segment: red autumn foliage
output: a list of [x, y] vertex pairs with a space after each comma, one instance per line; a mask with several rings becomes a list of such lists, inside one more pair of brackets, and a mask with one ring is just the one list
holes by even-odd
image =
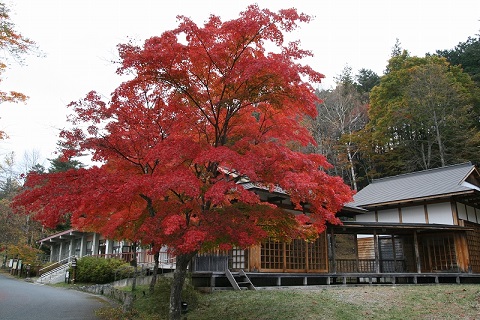
[[[178, 28], [149, 39], [141, 46], [130, 44], [119, 45], [121, 65], [117, 73], [131, 77], [113, 92], [110, 101], [103, 101], [99, 94], [91, 92], [82, 100], [71, 103], [73, 129], [61, 132], [65, 158], [91, 151], [94, 160], [102, 162], [102, 166], [49, 174], [29, 174], [24, 192], [14, 199], [14, 205], [32, 213], [46, 225], [53, 227], [68, 216], [74, 228], [99, 232], [111, 238], [123, 238], [155, 245], [154, 251], [165, 244], [177, 254], [176, 267], [170, 302], [170, 319], [180, 319], [181, 292], [188, 263], [196, 252], [213, 248], [227, 249], [233, 246], [248, 247], [270, 236], [279, 239], [314, 236], [325, 229], [325, 223], [340, 223], [335, 214], [353, 194], [340, 178], [328, 176], [323, 169], [330, 166], [322, 155], [297, 152], [293, 147], [315, 142], [302, 123], [305, 116], [314, 116], [316, 97], [311, 83], [319, 83], [324, 76], [299, 61], [312, 53], [301, 49], [299, 42], [284, 44], [284, 33], [295, 30], [300, 22], [308, 22], [311, 18], [292, 9], [275, 12], [252, 5], [236, 19], [224, 22], [212, 15], [202, 28], [186, 17], [180, 16]], [[251, 181], [259, 188], [287, 192], [297, 209], [308, 209], [306, 214], [296, 216], [271, 204], [261, 202], [259, 196], [238, 182]], [[266, 51], [271, 46], [275, 51]]]
[[[316, 97], [311, 83], [318, 83], [324, 76], [299, 61], [312, 53], [301, 49], [299, 42], [284, 44], [284, 33], [296, 29], [299, 22], [308, 22], [310, 17], [291, 9], [276, 13], [251, 6], [236, 19], [224, 22], [212, 15], [202, 28], [186, 17], [181, 16], [178, 28], [149, 39], [141, 46], [123, 44], [118, 46], [122, 64], [117, 73], [131, 77], [113, 92], [110, 101], [104, 101], [98, 93], [91, 92], [84, 99], [70, 104], [74, 114], [71, 118], [72, 128], [61, 133], [65, 148], [64, 155], [68, 157], [89, 151], [102, 166], [57, 173], [29, 175], [23, 192], [14, 201], [15, 207], [23, 207], [46, 225], [52, 228], [68, 215], [74, 228], [100, 232], [109, 237], [122, 238], [168, 246], [179, 255], [216, 247], [226, 248], [231, 245], [250, 246], [269, 236], [284, 238], [303, 236], [322, 231], [326, 223], [338, 223], [335, 213], [351, 199], [352, 191], [338, 178], [327, 175], [323, 169], [330, 166], [322, 155], [300, 153], [291, 147], [315, 142], [301, 123], [306, 115], [314, 116]], [[258, 196], [237, 183], [246, 179], [268, 188], [280, 188], [290, 195], [297, 208], [308, 202], [308, 214], [297, 217], [270, 204], [261, 203]], [[267, 52], [267, 44], [273, 45], [275, 52]]]

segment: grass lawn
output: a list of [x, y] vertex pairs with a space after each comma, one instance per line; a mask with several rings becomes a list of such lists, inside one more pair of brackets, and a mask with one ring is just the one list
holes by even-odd
[[304, 320], [317, 319], [444, 319], [480, 319], [480, 285], [434, 285], [412, 286], [405, 285], [397, 286], [330, 287], [323, 289], [293, 289], [246, 291], [237, 292], [231, 291], [217, 292], [202, 295], [196, 310], [187, 313], [187, 319], [205, 320], [210, 319], [229, 319], [233, 320], [248, 319], [262, 320], [279, 319]]
[[[390, 286], [386, 285], [349, 287], [345, 286], [289, 288], [275, 289], [260, 289], [256, 291], [218, 291], [208, 294], [193, 294], [195, 302], [184, 315], [183, 320], [274, 320], [350, 319], [354, 320], [367, 319], [480, 319], [480, 285], [454, 285], [440, 284], [442, 285], [404, 285]], [[102, 319], [134, 319], [151, 320], [166, 319], [168, 310], [168, 288], [159, 288], [154, 296], [138, 294], [135, 304], [135, 312], [122, 315], [118, 309], [114, 312], [104, 312]]]

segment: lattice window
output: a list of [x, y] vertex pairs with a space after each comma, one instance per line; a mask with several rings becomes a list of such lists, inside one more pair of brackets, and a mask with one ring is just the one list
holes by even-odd
[[247, 260], [246, 251], [242, 249], [234, 247], [229, 253], [230, 257], [230, 262], [229, 267], [232, 269], [244, 269], [248, 268], [247, 264]]
[[270, 269], [283, 270], [284, 258], [283, 243], [276, 241], [270, 240], [263, 243], [261, 249], [261, 269]]
[[441, 236], [423, 236], [421, 239], [420, 251], [422, 266], [425, 271], [457, 271], [458, 267], [456, 257], [455, 245], [453, 235], [443, 235]]
[[270, 240], [263, 243], [261, 249], [261, 270], [281, 271], [302, 272], [315, 271], [319, 272], [327, 270], [326, 239], [324, 235], [320, 235], [320, 237], [313, 242], [309, 242], [299, 239], [286, 243]]
[[306, 259], [307, 255], [306, 250], [306, 242], [302, 240], [294, 240], [289, 243], [285, 243], [286, 269], [290, 269], [297, 270], [301, 269], [306, 270]]
[[470, 222], [464, 221], [465, 227], [475, 229], [471, 231], [467, 231], [467, 239], [469, 254], [469, 260], [471, 268], [472, 268], [472, 272], [480, 272], [480, 225]]
[[314, 241], [307, 243], [308, 257], [308, 270], [316, 270], [320, 271], [327, 270], [326, 248], [325, 237], [321, 235], [321, 236]]

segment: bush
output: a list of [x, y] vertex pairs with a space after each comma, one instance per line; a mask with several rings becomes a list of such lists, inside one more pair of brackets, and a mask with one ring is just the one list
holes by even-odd
[[[92, 257], [83, 257], [77, 261], [76, 278], [76, 282], [87, 283], [91, 283], [102, 284], [112, 282], [115, 280], [116, 271], [121, 267], [123, 268], [129, 265], [122, 260], [118, 259], [108, 259]], [[117, 279], [119, 278], [117, 273]], [[125, 272], [121, 274], [125, 274]]]
[[[118, 280], [127, 278], [131, 278], [134, 276], [135, 272], [135, 271], [134, 267], [127, 263], [126, 263], [117, 268], [114, 272], [115, 276], [114, 275], [114, 280]], [[138, 277], [138, 273], [137, 271], [137, 275]]]

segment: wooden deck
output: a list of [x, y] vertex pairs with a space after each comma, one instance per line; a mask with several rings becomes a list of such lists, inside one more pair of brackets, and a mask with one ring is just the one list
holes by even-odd
[[[480, 283], [480, 274], [475, 273], [338, 273], [334, 274], [330, 273], [315, 274], [309, 273], [267, 273], [251, 272], [246, 273], [252, 283], [256, 287], [278, 287], [301, 286], [319, 286], [342, 285], [371, 285], [388, 284], [392, 285], [403, 284], [434, 284], [451, 283], [455, 284]], [[226, 272], [194, 272], [192, 275], [192, 281], [195, 287], [202, 291], [210, 292], [216, 290], [224, 290], [233, 289], [225, 273]]]

